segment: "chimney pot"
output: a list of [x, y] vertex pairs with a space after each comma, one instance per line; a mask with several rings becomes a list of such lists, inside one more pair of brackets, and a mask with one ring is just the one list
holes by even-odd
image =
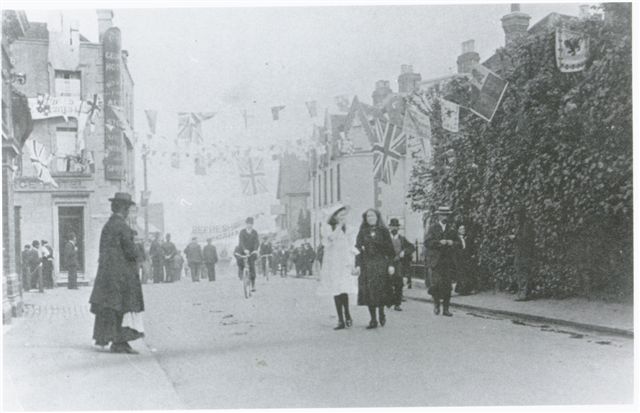
[[98, 23], [99, 41], [102, 42], [104, 34], [109, 28], [113, 27], [113, 18], [114, 14], [112, 10], [108, 9], [99, 9], [96, 11], [98, 18]]

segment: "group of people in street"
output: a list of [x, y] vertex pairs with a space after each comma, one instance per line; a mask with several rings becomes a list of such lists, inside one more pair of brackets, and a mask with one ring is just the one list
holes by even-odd
[[384, 224], [380, 212], [374, 209], [369, 209], [363, 213], [360, 227], [357, 233], [347, 225], [347, 216], [349, 209], [348, 205], [337, 204], [327, 211], [326, 228], [323, 232], [325, 236], [324, 256], [319, 278], [320, 285], [318, 291], [322, 295], [333, 295], [339, 324], [334, 329], [340, 330], [351, 326], [353, 322], [349, 308], [349, 294], [357, 294], [357, 305], [368, 307], [370, 319], [367, 329], [373, 329], [386, 324], [385, 307], [389, 308], [393, 306], [396, 311], [401, 311], [403, 276], [409, 272], [409, 266], [415, 247], [399, 233], [399, 221], [393, 218], [389, 223], [389, 228]]
[[[332, 296], [338, 317], [337, 331], [354, 325], [349, 306], [349, 294], [356, 294], [356, 305], [368, 307], [370, 319], [366, 329], [374, 329], [387, 323], [385, 308], [392, 308], [402, 312], [404, 277], [410, 274], [410, 263], [416, 247], [400, 234], [400, 221], [392, 218], [386, 226], [378, 209], [368, 209], [362, 215], [362, 221], [357, 231], [346, 223], [350, 207], [339, 203], [328, 210], [321, 258], [314, 254], [314, 259], [321, 259], [318, 293]], [[95, 315], [94, 338], [97, 345], [105, 346], [111, 343], [111, 352], [132, 354], [136, 352], [127, 342], [144, 336], [144, 327], [141, 321], [141, 314], [144, 310], [140, 270], [141, 251], [134, 232], [126, 223], [129, 209], [134, 203], [128, 193], [117, 193], [110, 201], [113, 214], [102, 230], [98, 270], [90, 300], [91, 312]], [[441, 206], [436, 212], [437, 220], [428, 228], [425, 240], [430, 281], [429, 292], [434, 298], [434, 314], [451, 316], [449, 309], [453, 281], [456, 277], [460, 252], [468, 248], [463, 225], [456, 229], [449, 222], [451, 210]], [[256, 264], [261, 254], [275, 257], [274, 265], [288, 252], [279, 246], [274, 253], [268, 240], [260, 241], [258, 233], [253, 227], [253, 218], [249, 217], [239, 235], [238, 244], [234, 252], [241, 277], [246, 262], [255, 292]], [[215, 267], [217, 252], [210, 239], [203, 249], [194, 237], [184, 251], [191, 274], [199, 274], [204, 268], [210, 281], [215, 280]], [[158, 235], [150, 247], [155, 281], [160, 282], [160, 271], [178, 252], [168, 233], [165, 242], [160, 244]], [[463, 283], [461, 288], [471, 288]]]
[[[400, 233], [400, 222], [393, 217], [386, 226], [383, 221], [380, 212], [374, 209], [369, 209], [363, 213], [360, 227], [357, 233], [345, 223], [350, 207], [339, 204], [327, 211], [326, 244], [324, 262], [320, 272], [320, 294], [333, 296], [338, 317], [338, 324], [335, 329], [340, 330], [353, 324], [349, 309], [349, 294], [357, 294], [357, 304], [368, 307], [370, 319], [367, 329], [373, 329], [386, 324], [385, 307], [400, 311], [403, 298], [404, 278], [407, 277], [407, 287], [411, 289], [411, 259], [417, 248]], [[473, 276], [472, 261], [472, 247], [467, 237], [465, 225], [460, 225], [456, 228], [449, 221], [452, 213], [449, 207], [440, 206], [435, 214], [435, 222], [427, 228], [425, 239], [426, 257], [426, 278], [429, 294], [434, 298], [433, 314], [451, 317], [450, 304], [453, 283], [456, 282], [456, 292], [462, 295], [471, 294], [476, 288]]]
[[[56, 278], [54, 272], [54, 248], [45, 240], [35, 240], [30, 244], [26, 244], [21, 253], [21, 267], [22, 286], [25, 291], [51, 289], [56, 286]], [[66, 270], [68, 274], [68, 280], [67, 285], [69, 289], [78, 289], [77, 274], [79, 266], [78, 249], [76, 242], [76, 237], [74, 233], [69, 233], [62, 252], [62, 262], [61, 269]]]
[[161, 235], [156, 233], [153, 241], [147, 246], [140, 243], [142, 262], [139, 263], [139, 269], [143, 283], [150, 281], [154, 283], [170, 283], [178, 281], [182, 278], [183, 269], [190, 276], [193, 282], [198, 282], [202, 279], [207, 279], [212, 282], [216, 280], [216, 265], [219, 259], [216, 247], [212, 243], [212, 239], [207, 239], [207, 243], [203, 248], [199, 243], [197, 237], [193, 237], [182, 254], [171, 240], [171, 234], [166, 234], [164, 243], [161, 239]]

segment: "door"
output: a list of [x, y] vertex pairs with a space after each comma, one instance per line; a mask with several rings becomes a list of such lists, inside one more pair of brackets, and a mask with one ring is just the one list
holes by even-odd
[[76, 238], [76, 245], [78, 249], [78, 257], [79, 265], [78, 272], [84, 272], [85, 268], [84, 246], [84, 207], [78, 206], [69, 206], [67, 207], [58, 207], [58, 216], [59, 236], [60, 244], [58, 249], [60, 268], [61, 271], [67, 271], [67, 265], [65, 261], [63, 251], [71, 233], [75, 234]]

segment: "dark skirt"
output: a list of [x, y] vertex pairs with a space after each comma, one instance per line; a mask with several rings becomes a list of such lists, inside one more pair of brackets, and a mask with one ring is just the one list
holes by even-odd
[[375, 306], [377, 307], [382, 306], [392, 305], [393, 301], [391, 286], [391, 279], [388, 273], [389, 261], [382, 257], [366, 257], [362, 264], [361, 273], [358, 279], [358, 305]]
[[144, 333], [142, 333], [127, 327], [122, 328], [123, 316], [125, 314], [120, 313], [113, 309], [91, 304], [91, 312], [95, 314], [95, 321], [93, 335], [96, 345], [103, 346], [113, 343], [122, 343], [135, 340], [139, 338], [144, 337]]

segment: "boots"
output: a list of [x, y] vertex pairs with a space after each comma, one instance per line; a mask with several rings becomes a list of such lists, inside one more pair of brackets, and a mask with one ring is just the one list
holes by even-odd
[[442, 315], [444, 316], [451, 317], [452, 315], [453, 314], [449, 312], [449, 306], [450, 298], [445, 298], [443, 301], [443, 311]]
[[435, 315], [439, 315], [440, 313], [440, 300], [434, 298], [434, 308], [433, 310]]

